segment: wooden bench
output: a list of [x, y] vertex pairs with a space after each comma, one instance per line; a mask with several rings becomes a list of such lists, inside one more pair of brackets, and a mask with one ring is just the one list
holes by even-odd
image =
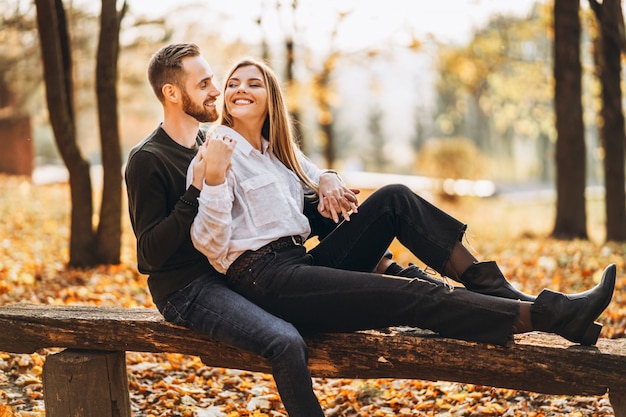
[[[539, 333], [521, 335], [507, 347], [442, 338], [431, 334], [391, 329], [387, 331], [369, 331], [335, 334], [321, 334], [306, 338], [309, 349], [312, 376], [351, 378], [394, 378], [460, 382], [558, 395], [609, 395], [616, 417], [626, 417], [626, 339], [600, 339], [595, 347], [586, 347], [572, 344], [557, 336]], [[43, 372], [46, 417], [88, 416], [127, 417], [131, 415], [125, 359], [125, 351], [179, 353], [200, 356], [206, 365], [269, 373], [269, 366], [263, 358], [216, 342], [204, 335], [165, 322], [156, 310], [74, 306], [56, 306], [17, 304], [0, 306], [0, 351], [15, 353], [32, 353], [42, 348], [66, 348], [61, 352], [48, 355]]]

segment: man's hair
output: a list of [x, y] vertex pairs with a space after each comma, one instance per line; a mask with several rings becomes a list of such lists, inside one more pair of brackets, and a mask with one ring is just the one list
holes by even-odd
[[187, 57], [195, 57], [200, 55], [200, 49], [195, 43], [179, 43], [177, 44], [171, 44], [163, 47], [154, 54], [151, 59], [148, 66], [148, 78], [152, 88], [159, 101], [163, 102], [165, 98], [163, 94], [162, 89], [165, 84], [170, 84], [178, 86], [182, 86], [184, 76], [184, 72], [182, 66], [182, 60]]

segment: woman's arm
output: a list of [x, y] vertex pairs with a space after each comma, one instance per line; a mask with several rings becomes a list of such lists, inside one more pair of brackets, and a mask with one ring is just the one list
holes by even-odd
[[348, 221], [351, 212], [358, 212], [358, 200], [356, 196], [361, 190], [347, 188], [343, 180], [336, 171], [319, 169], [312, 161], [299, 151], [299, 161], [306, 174], [319, 185], [319, 199], [318, 210], [325, 218], [332, 218], [335, 223], [339, 222], [340, 217]]
[[[207, 140], [206, 145], [200, 149], [195, 164], [203, 164], [204, 171], [202, 188], [198, 199], [199, 205], [198, 212], [191, 226], [191, 238], [195, 248], [205, 255], [213, 266], [220, 272], [225, 273], [228, 267], [227, 258], [231, 238], [232, 210], [234, 195], [232, 188], [233, 181], [228, 182], [227, 178], [235, 143], [231, 138], [225, 137], [220, 138], [212, 137]], [[196, 182], [201, 168], [192, 164], [193, 175], [188, 175], [188, 181]]]
[[191, 226], [190, 235], [195, 248], [206, 256], [210, 263], [221, 273], [225, 273], [228, 267], [227, 257], [231, 238], [232, 208], [233, 198], [227, 182], [215, 186], [204, 185], [198, 199], [199, 205], [198, 212]]

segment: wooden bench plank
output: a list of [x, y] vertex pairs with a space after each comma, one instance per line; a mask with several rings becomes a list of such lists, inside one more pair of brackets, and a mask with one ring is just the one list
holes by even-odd
[[[424, 332], [392, 329], [386, 331], [369, 331], [335, 334], [319, 334], [306, 337], [309, 350], [312, 376], [354, 378], [397, 378], [452, 381], [560, 395], [602, 395], [611, 389], [611, 400], [622, 403], [622, 393], [626, 392], [626, 339], [600, 339], [596, 346], [588, 347], [573, 344], [560, 337], [536, 332], [517, 336], [514, 342], [505, 347], [438, 337]], [[198, 355], [210, 366], [269, 372], [270, 368], [263, 358], [214, 341], [205, 335], [165, 322], [156, 310], [78, 306], [18, 305], [0, 306], [0, 334], [11, 335], [0, 339], [0, 352], [30, 353], [42, 348], [57, 347], [75, 349], [113, 351], [168, 352]]]

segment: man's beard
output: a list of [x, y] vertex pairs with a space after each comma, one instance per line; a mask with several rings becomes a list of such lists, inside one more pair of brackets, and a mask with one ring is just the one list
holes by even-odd
[[208, 107], [203, 105], [198, 105], [193, 102], [187, 93], [183, 90], [182, 97], [183, 111], [197, 120], [198, 122], [203, 123], [213, 122], [218, 119], [218, 115], [215, 106]]

